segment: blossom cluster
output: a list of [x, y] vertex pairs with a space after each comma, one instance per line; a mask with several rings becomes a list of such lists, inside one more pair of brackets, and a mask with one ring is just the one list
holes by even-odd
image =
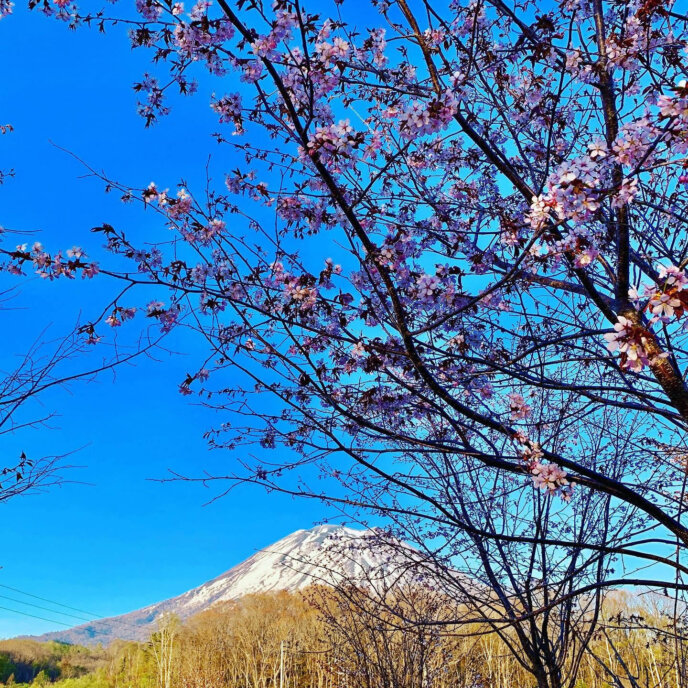
[[280, 217], [289, 222], [295, 222], [301, 220], [304, 216], [307, 205], [306, 198], [299, 196], [288, 196], [280, 195], [277, 201], [277, 211]]
[[142, 100], [137, 103], [137, 113], [146, 120], [146, 127], [155, 122], [158, 116], [163, 116], [169, 114], [169, 109], [164, 103], [164, 89], [160, 87], [158, 80], [149, 74], [144, 74], [143, 80], [133, 86], [136, 92], [147, 94], [145, 100]]
[[193, 207], [193, 199], [185, 188], [179, 188], [175, 196], [170, 196], [168, 190], [160, 191], [152, 181], [147, 188], [143, 190], [142, 196], [145, 203], [156, 203], [160, 209], [170, 219], [170, 228], [177, 230], [185, 241], [203, 246], [209, 246], [225, 234], [226, 222], [219, 216], [209, 218], [205, 217], [196, 218], [192, 213]]
[[146, 309], [146, 317], [155, 319], [159, 321], [161, 325], [161, 332], [167, 334], [178, 322], [180, 311], [179, 306], [173, 306], [166, 308], [164, 303], [160, 301], [155, 300], [148, 303]]
[[189, 16], [190, 21], [180, 20], [174, 30], [173, 35], [174, 44], [180, 56], [187, 60], [196, 62], [204, 61], [210, 73], [220, 76], [224, 74], [225, 70], [223, 60], [217, 52], [222, 43], [231, 39], [234, 35], [234, 28], [228, 20], [222, 19], [208, 19], [207, 10], [211, 3], [204, 0], [199, 0], [192, 9]]
[[440, 286], [440, 279], [435, 275], [423, 274], [417, 279], [416, 286], [417, 299], [424, 301], [433, 297]]
[[660, 113], [663, 118], [676, 118], [684, 123], [688, 123], [688, 81], [682, 79], [674, 90], [675, 94], [671, 96], [665, 95], [659, 95], [657, 103]]
[[137, 309], [133, 307], [118, 307], [120, 306], [114, 308], [110, 315], [104, 321], [111, 327], [119, 327], [122, 323], [134, 318], [136, 313]]
[[241, 81], [248, 83], [255, 83], [261, 76], [263, 72], [263, 63], [259, 60], [256, 59], [252, 60], [246, 60], [242, 67]]
[[646, 366], [650, 365], [650, 359], [648, 351], [649, 333], [644, 327], [635, 324], [624, 316], [619, 315], [614, 327], [614, 332], [605, 334], [604, 338], [608, 341], [607, 349], [612, 352], [619, 350], [620, 356], [620, 366], [638, 373]]
[[613, 197], [611, 201], [612, 207], [619, 208], [633, 201], [639, 191], [638, 180], [637, 178], [624, 178], [617, 192]]
[[159, 20], [163, 12], [163, 7], [155, 0], [136, 0], [136, 10], [148, 21], [155, 22]]
[[386, 29], [382, 28], [370, 29], [368, 38], [363, 43], [363, 50], [370, 53], [371, 63], [378, 68], [383, 68], [387, 66], [389, 60], [385, 53], [387, 45], [386, 37]]
[[606, 51], [608, 62], [614, 66], [626, 70], [633, 70], [639, 67], [639, 59], [646, 51], [652, 47], [647, 29], [636, 15], [631, 14], [626, 21], [623, 28], [623, 35], [614, 32], [606, 38]]
[[276, 48], [280, 42], [287, 40], [291, 37], [293, 28], [298, 24], [298, 19], [297, 14], [282, 10], [277, 12], [270, 32], [266, 35], [259, 36], [252, 42], [251, 47], [255, 55], [261, 58], [274, 59], [277, 55]]
[[398, 115], [398, 121], [401, 132], [406, 138], [414, 138], [418, 136], [434, 134], [446, 128], [458, 110], [458, 100], [453, 91], [446, 90], [442, 95], [427, 102], [415, 101]]
[[[536, 241], [531, 244], [529, 251], [533, 272], [537, 271], [537, 263], [547, 261], [551, 267], [556, 267], [561, 263], [564, 255], [571, 255], [574, 268], [583, 268], [593, 263], [600, 254], [599, 245], [600, 238], [593, 223], [576, 224], [559, 239], [554, 240], [550, 237], [548, 241]], [[549, 210], [556, 209], [556, 201], [539, 198], [533, 200], [530, 216], [532, 222], [536, 213], [541, 213], [539, 222], [543, 222], [548, 215]], [[502, 243], [509, 246], [518, 245], [520, 240], [517, 228], [512, 227], [502, 234]]]
[[160, 191], [156, 186], [155, 182], [151, 182], [147, 188], [143, 190], [142, 196], [145, 203], [156, 202], [159, 206], [167, 214], [169, 218], [175, 221], [180, 220], [184, 220], [191, 210], [193, 205], [193, 199], [185, 188], [180, 188], [177, 192], [176, 197], [172, 197], [168, 194], [168, 190]]
[[282, 76], [283, 83], [295, 103], [303, 103], [313, 99], [313, 111], [317, 119], [323, 122], [332, 122], [332, 113], [324, 98], [334, 90], [340, 82], [342, 62], [337, 63], [339, 69], [333, 69], [330, 57], [335, 54], [331, 49], [322, 53], [322, 57], [316, 52], [310, 59], [306, 58], [298, 45], [290, 48], [288, 65]]
[[86, 261], [86, 255], [82, 248], [76, 246], [66, 251], [66, 259], [60, 251], [52, 255], [45, 250], [40, 242], [36, 242], [29, 248], [28, 244], [17, 245], [15, 250], [5, 253], [12, 259], [5, 269], [10, 273], [16, 275], [23, 275], [22, 268], [25, 263], [32, 263], [36, 273], [42, 278], [52, 280], [62, 277], [73, 279], [79, 271], [82, 277], [89, 279], [94, 277], [99, 271], [96, 263]]
[[654, 143], [661, 134], [659, 128], [652, 123], [648, 117], [643, 117], [627, 123], [622, 126], [619, 135], [612, 144], [611, 151], [614, 161], [625, 167], [634, 167], [644, 162], [646, 163], [654, 158], [651, 153]]
[[517, 432], [514, 439], [521, 446], [522, 460], [526, 469], [530, 475], [535, 487], [543, 490], [552, 495], [558, 495], [565, 501], [570, 501], [573, 493], [573, 486], [568, 479], [568, 475], [557, 463], [542, 461], [544, 455], [539, 443], [531, 440], [523, 432]]
[[[547, 178], [545, 192], [533, 197], [526, 217], [532, 229], [537, 231], [550, 222], [572, 221], [576, 223], [588, 223], [595, 216], [605, 198], [609, 198], [612, 208], [620, 208], [634, 201], [640, 190], [639, 170], [650, 168], [655, 163], [661, 161], [665, 147], [671, 144], [677, 152], [688, 152], [688, 132], [684, 129], [688, 121], [688, 87], [685, 82], [680, 82], [671, 95], [658, 95], [657, 100], [658, 114], [653, 116], [648, 105], [644, 115], [622, 124], [615, 140], [609, 144], [596, 137], [587, 144], [587, 154], [561, 163]], [[630, 168], [620, 184], [612, 182], [612, 169]], [[673, 126], [666, 125], [662, 128], [657, 121], [674, 119]]]
[[271, 276], [270, 283], [281, 287], [285, 306], [294, 306], [300, 311], [305, 313], [311, 310], [316, 304], [318, 292], [315, 286], [315, 280], [311, 275], [305, 274], [298, 276], [292, 274], [285, 270], [283, 263], [279, 261], [276, 261], [271, 264]]
[[350, 44], [339, 37], [335, 37], [332, 42], [324, 41], [316, 43], [315, 50], [316, 56], [325, 66], [330, 67], [333, 63], [344, 60], [350, 55]]
[[549, 221], [568, 219], [580, 222], [590, 219], [600, 206], [599, 190], [602, 185], [601, 168], [589, 154], [572, 161], [565, 161], [548, 178], [548, 192], [533, 198], [528, 218], [533, 229], [538, 231]]
[[193, 203], [193, 199], [184, 187], [177, 191], [176, 198], [171, 198], [166, 192], [162, 192], [157, 199], [160, 206], [164, 208], [170, 218], [174, 220], [183, 219], [191, 210]]
[[439, 47], [447, 38], [446, 32], [442, 29], [434, 28], [436, 29], [431, 29], [427, 28], [423, 33], [423, 35], [426, 45], [435, 48]]
[[[644, 292], [649, 298], [647, 305], [647, 310], [652, 313], [652, 321], [668, 322], [673, 317], [681, 317], [688, 308], [688, 275], [680, 268], [674, 265], [666, 266], [659, 267], [658, 276], [661, 283], [650, 287], [645, 285]], [[630, 295], [637, 298], [637, 290]]]
[[559, 494], [564, 501], [569, 501], [572, 496], [572, 487], [567, 478], [567, 473], [555, 463], [548, 463], [534, 462], [530, 469], [534, 487], [547, 491], [550, 495]]
[[531, 413], [532, 409], [526, 402], [523, 396], [518, 393], [510, 393], [508, 396], [509, 402], [509, 406], [512, 420], [522, 420], [528, 417]]
[[316, 127], [314, 134], [310, 138], [308, 144], [308, 150], [311, 155], [317, 152], [324, 152], [335, 159], [341, 157], [347, 157], [363, 142], [363, 134], [360, 132], [355, 132], [348, 119], [344, 119], [334, 124]]
[[235, 129], [234, 134], [238, 135], [243, 133], [243, 123], [241, 97], [237, 92], [233, 94], [226, 95], [219, 99], [212, 102], [211, 107], [219, 116], [220, 123], [229, 123], [234, 124]]
[[[643, 311], [647, 311], [650, 316], [649, 325], [658, 322], [665, 324], [682, 317], [688, 309], [688, 276], [684, 270], [674, 265], [662, 266], [657, 270], [658, 282], [651, 285], [644, 285], [641, 291], [634, 287], [629, 290], [629, 297], [636, 308]], [[650, 331], [643, 326], [635, 324], [625, 316], [619, 316], [612, 332], [604, 335], [610, 352], [620, 351], [620, 366], [638, 373], [653, 360], [648, 350]], [[665, 357], [669, 354], [663, 353], [656, 357]]]

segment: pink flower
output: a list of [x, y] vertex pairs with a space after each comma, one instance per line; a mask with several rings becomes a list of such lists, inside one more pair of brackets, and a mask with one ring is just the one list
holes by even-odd
[[433, 99], [426, 103], [417, 101], [401, 113], [398, 118], [400, 129], [403, 135], [408, 138], [412, 138], [416, 136], [432, 134], [440, 131], [448, 126], [458, 109], [458, 100], [452, 91], [447, 90], [438, 98]]
[[315, 51], [320, 60], [328, 66], [335, 62], [343, 60], [348, 57], [350, 50], [349, 43], [336, 36], [331, 43], [325, 41], [316, 44]]
[[607, 347], [610, 352], [619, 351], [621, 367], [637, 372], [650, 364], [649, 355], [647, 351], [648, 341], [645, 329], [635, 325], [624, 316], [618, 316], [618, 320], [614, 327], [614, 332], [605, 334], [604, 338], [608, 341]]
[[685, 289], [688, 284], [688, 277], [685, 272], [685, 271], [674, 265], [667, 266], [659, 266], [659, 278], [665, 280], [665, 285], [670, 286], [675, 286], [680, 290]]
[[511, 417], [512, 420], [521, 420], [527, 418], [530, 414], [532, 410], [530, 406], [526, 403], [524, 398], [521, 394], [515, 393], [510, 393], [508, 397], [510, 405]]
[[628, 337], [633, 325], [628, 319], [623, 316], [618, 316], [617, 322], [614, 326], [614, 332], [605, 334], [604, 337], [608, 343], [607, 347], [610, 352], [616, 351], [619, 347], [621, 342], [625, 340]]
[[275, 56], [275, 52], [278, 42], [277, 38], [271, 34], [260, 37], [250, 45], [255, 55], [259, 57], [271, 58]]
[[91, 263], [83, 269], [82, 272], [82, 278], [92, 279], [95, 275], [99, 273], [99, 266], [95, 263]]
[[552, 494], [563, 491], [568, 495], [568, 499], [564, 497], [567, 502], [570, 497], [570, 491], [569, 482], [567, 478], [567, 473], [554, 463], [550, 463], [544, 464], [539, 461], [533, 463], [530, 469], [532, 479], [536, 488], [542, 489]]
[[675, 96], [669, 96], [661, 95], [658, 99], [657, 104], [660, 110], [661, 116], [665, 118], [671, 117], [684, 118], [688, 118], [688, 98], [679, 98]]
[[590, 264], [598, 257], [600, 252], [596, 249], [592, 248], [587, 248], [576, 256], [574, 263], [575, 267], [581, 268], [586, 266]]
[[516, 433], [515, 439], [524, 445], [522, 452], [522, 457], [524, 462], [529, 465], [533, 465], [538, 462], [543, 456], [543, 452], [538, 442], [531, 441], [522, 433]]
[[197, 236], [201, 243], [205, 245], [209, 245], [213, 239], [220, 235], [224, 232], [226, 225], [224, 221], [218, 218], [214, 218], [204, 227], [197, 232]]
[[588, 147], [589, 155], [591, 159], [596, 161], [607, 157], [608, 151], [606, 143], [598, 139], [589, 144]]
[[219, 122], [233, 124], [235, 128], [234, 134], [239, 134], [243, 133], [242, 107], [241, 98], [238, 93], [223, 96], [222, 98], [211, 103], [211, 107], [219, 116]]
[[159, 201], [161, 196], [162, 195], [164, 199], [164, 194], [160, 194], [154, 181], [150, 183], [146, 189], [144, 189], [142, 195], [144, 203], [149, 203], [155, 201]]
[[352, 357], [357, 358], [361, 358], [365, 353], [365, 347], [363, 341], [359, 341], [351, 348], [351, 353]]
[[165, 195], [161, 194], [159, 200], [160, 204], [167, 207], [167, 215], [174, 220], [182, 218], [190, 212], [193, 201], [186, 189], [182, 188], [177, 193], [177, 199], [171, 199]]
[[147, 304], [147, 310], [148, 316], [154, 316], [158, 315], [163, 312], [165, 307], [163, 302], [159, 301], [152, 301]]
[[416, 284], [418, 297], [421, 299], [425, 299], [433, 296], [440, 283], [439, 278], [433, 275], [423, 274], [418, 279]]
[[241, 81], [249, 83], [253, 83], [257, 81], [262, 74], [263, 68], [263, 63], [258, 60], [248, 60], [243, 66], [243, 72], [241, 77]]
[[0, 19], [11, 14], [12, 14], [14, 3], [7, 0], [0, 0]]
[[633, 201], [639, 190], [638, 187], [638, 181], [635, 177], [634, 179], [625, 178], [622, 183], [616, 195], [612, 199], [612, 207], [619, 208]]
[[74, 246], [66, 252], [68, 257], [76, 258], [77, 260], [86, 255], [80, 247]]
[[354, 133], [354, 130], [348, 118], [335, 124], [316, 127], [314, 134], [309, 140], [308, 145], [309, 151], [314, 152], [322, 150], [335, 156], [350, 155], [355, 147], [357, 147], [362, 141], [363, 137]]
[[160, 17], [163, 10], [162, 6], [153, 0], [136, 0], [136, 9], [146, 20], [156, 22]]
[[658, 292], [654, 294], [650, 300], [648, 305], [654, 315], [661, 320], [665, 320], [674, 316], [674, 309], [681, 306], [681, 301], [670, 294]]

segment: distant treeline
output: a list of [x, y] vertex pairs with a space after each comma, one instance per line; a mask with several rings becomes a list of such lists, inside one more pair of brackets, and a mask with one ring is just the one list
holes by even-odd
[[[165, 617], [147, 642], [117, 642], [109, 647], [85, 647], [20, 639], [0, 642], [0, 682], [18, 688], [22, 684], [36, 686], [51, 684], [51, 688], [494, 688], [532, 688], [533, 680], [497, 636], [486, 626], [458, 627], [401, 623], [401, 618], [443, 618], [434, 595], [405, 590], [386, 606], [370, 602], [364, 593], [352, 588], [347, 594], [314, 588], [303, 593], [284, 592], [247, 596], [238, 601], [219, 604], [183, 623], [173, 616]], [[607, 601], [605, 626], [591, 641], [591, 651], [580, 668], [576, 688], [600, 688], [610, 686], [609, 670], [631, 667], [638, 686], [676, 688], [676, 674], [672, 669], [674, 649], [660, 630], [666, 624], [663, 610], [653, 601], [640, 602], [618, 592]]]
[[20, 685], [25, 684], [42, 685], [50, 683], [86, 677], [90, 680], [77, 685], [93, 685], [89, 678], [110, 662], [111, 652], [101, 647], [85, 647], [56, 642], [41, 643], [30, 639], [14, 639], [0, 642], [0, 681], [6, 685]]

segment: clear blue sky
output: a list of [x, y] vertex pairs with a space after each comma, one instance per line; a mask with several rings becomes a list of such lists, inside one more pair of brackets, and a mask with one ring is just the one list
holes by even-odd
[[[144, 361], [87, 385], [77, 385], [44, 398], [46, 409], [60, 411], [53, 428], [0, 439], [8, 462], [23, 448], [32, 456], [81, 449], [70, 461], [81, 466], [68, 474], [76, 482], [42, 495], [16, 499], [0, 507], [0, 583], [102, 615], [120, 614], [184, 591], [221, 573], [259, 548], [326, 516], [324, 507], [246, 487], [207, 507], [202, 506], [211, 494], [200, 486], [159, 484], [146, 480], [164, 475], [167, 468], [193, 473], [204, 467], [218, 467], [226, 457], [210, 455], [201, 436], [214, 420], [175, 390], [190, 365], [184, 357], [161, 357], [160, 362]], [[100, 240], [87, 230], [106, 221], [143, 233], [149, 220], [139, 211], [101, 193], [102, 185], [80, 178], [84, 169], [50, 142], [71, 150], [119, 180], [143, 187], [152, 179], [172, 188], [179, 177], [201, 180], [208, 152], [215, 149], [219, 165], [230, 164], [229, 153], [218, 148], [208, 134], [219, 126], [208, 106], [210, 90], [203, 82], [199, 96], [173, 103], [173, 115], [149, 130], [135, 112], [135, 96], [130, 86], [148, 67], [147, 54], [131, 52], [123, 28], [102, 36], [94, 30], [69, 31], [64, 24], [17, 7], [13, 16], [0, 20], [0, 60], [4, 70], [0, 92], [0, 123], [12, 123], [15, 133], [0, 138], [0, 167], [15, 167], [16, 177], [0, 188], [0, 223], [8, 228], [37, 231], [15, 242], [39, 239], [51, 249], [79, 244], [95, 250]], [[4, 368], [49, 323], [54, 337], [69, 330], [81, 310], [86, 318], [106, 294], [99, 282], [52, 284], [29, 279], [9, 310], [0, 311], [0, 360]], [[60, 625], [23, 617], [0, 609], [0, 637], [60, 629]], [[63, 620], [59, 615], [37, 610], [0, 597], [0, 605]], [[0, 595], [18, 596], [0, 587]]]

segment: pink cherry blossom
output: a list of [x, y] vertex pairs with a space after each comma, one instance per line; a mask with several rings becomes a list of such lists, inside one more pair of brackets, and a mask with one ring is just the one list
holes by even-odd
[[646, 366], [650, 365], [649, 355], [647, 351], [648, 340], [644, 329], [635, 325], [624, 316], [619, 316], [617, 322], [614, 326], [614, 332], [603, 335], [608, 343], [607, 347], [609, 351], [613, 352], [618, 350], [622, 356], [621, 361], [621, 366], [635, 372], [639, 372]]
[[515, 393], [510, 393], [508, 396], [511, 415], [511, 420], [521, 420], [526, 418], [532, 413], [532, 408], [526, 403], [524, 398], [521, 394]]
[[568, 494], [570, 485], [567, 477], [567, 473], [554, 463], [542, 463], [538, 461], [533, 464], [530, 470], [534, 486], [545, 491], [552, 495], [561, 492]]

